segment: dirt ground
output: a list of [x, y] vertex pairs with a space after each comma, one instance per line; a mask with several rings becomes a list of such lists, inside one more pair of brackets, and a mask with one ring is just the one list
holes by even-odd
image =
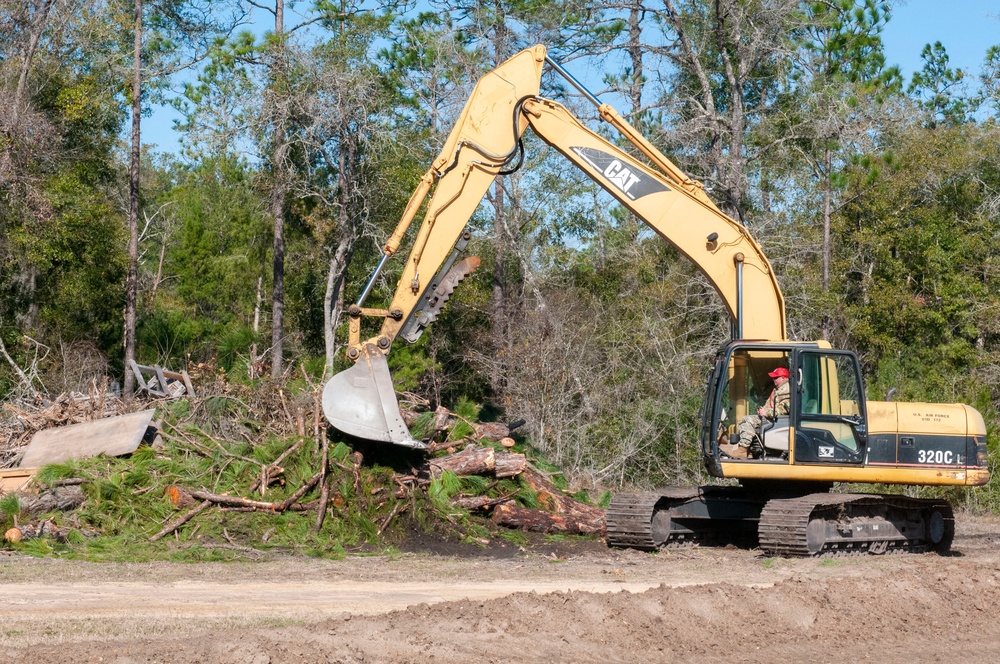
[[0, 661], [144, 663], [148, 662], [265, 663], [300, 662], [828, 662], [999, 661], [1000, 649], [1000, 519], [958, 515], [958, 533], [951, 555], [922, 554], [793, 560], [765, 558], [756, 550], [693, 548], [650, 553], [609, 550], [599, 541], [541, 542], [522, 548], [498, 541], [484, 548], [468, 546], [450, 554], [419, 552], [331, 561], [296, 558], [225, 564], [101, 564], [0, 554]]

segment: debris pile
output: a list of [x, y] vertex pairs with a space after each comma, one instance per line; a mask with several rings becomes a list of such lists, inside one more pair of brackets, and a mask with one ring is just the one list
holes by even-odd
[[3, 411], [7, 416], [0, 420], [0, 468], [9, 468], [18, 465], [21, 454], [37, 432], [66, 425], [92, 421], [124, 414], [128, 410], [118, 395], [108, 391], [106, 384], [100, 386], [94, 381], [88, 394], [78, 393], [64, 393], [51, 400], [39, 397], [31, 402], [3, 403]]
[[65, 544], [72, 529], [87, 537], [118, 538], [131, 544], [169, 539], [173, 548], [222, 548], [247, 553], [274, 546], [331, 550], [399, 544], [416, 528], [481, 542], [508, 529], [549, 533], [604, 535], [605, 512], [559, 488], [559, 472], [546, 472], [532, 462], [511, 433], [519, 424], [481, 423], [443, 408], [419, 416], [430, 454], [408, 454], [404, 462], [381, 466], [380, 451], [355, 450], [342, 441], [329, 441], [320, 410], [318, 386], [291, 397], [278, 386], [243, 394], [242, 387], [225, 386], [223, 393], [202, 388], [198, 397], [157, 402], [156, 448], [144, 444], [124, 421], [142, 415], [144, 430], [153, 410], [127, 412], [118, 398], [67, 395], [32, 410], [7, 405], [22, 428], [7, 441], [17, 457], [35, 432], [69, 434], [74, 427], [45, 428], [102, 419], [102, 427], [116, 421], [134, 444], [129, 450], [96, 450], [87, 459], [60, 457], [27, 488], [0, 498], [0, 530], [12, 544], [41, 537]]

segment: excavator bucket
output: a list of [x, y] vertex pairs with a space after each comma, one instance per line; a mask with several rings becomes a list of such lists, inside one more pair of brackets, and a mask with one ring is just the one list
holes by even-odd
[[400, 414], [399, 408], [385, 356], [374, 344], [368, 344], [363, 349], [360, 357], [354, 366], [334, 376], [324, 387], [322, 403], [325, 416], [332, 426], [346, 434], [365, 439], [395, 444], [416, 449], [426, 449], [426, 444], [413, 438]]

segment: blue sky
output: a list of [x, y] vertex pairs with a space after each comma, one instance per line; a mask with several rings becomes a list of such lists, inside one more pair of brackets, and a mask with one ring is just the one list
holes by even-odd
[[[1000, 43], [1000, 0], [899, 0], [883, 35], [888, 63], [900, 65], [906, 84], [915, 72], [923, 68], [920, 53], [925, 44], [941, 41], [949, 54], [951, 67], [964, 69], [973, 80], [978, 76], [987, 48]], [[177, 135], [172, 129], [173, 119], [180, 117], [171, 109], [155, 108], [152, 117], [143, 120], [143, 143], [156, 144], [160, 151], [172, 152], [177, 150]]]
[[895, 9], [883, 35], [888, 63], [899, 65], [908, 84], [914, 72], [923, 68], [920, 53], [925, 44], [940, 41], [948, 53], [951, 67], [963, 69], [974, 78], [979, 74], [986, 51], [992, 45], [1000, 44], [1000, 2], [992, 0], [901, 0]]

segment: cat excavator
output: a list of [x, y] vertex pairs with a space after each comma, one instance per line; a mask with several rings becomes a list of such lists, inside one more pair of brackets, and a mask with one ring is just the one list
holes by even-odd
[[[501, 64], [479, 81], [442, 149], [412, 195], [396, 228], [383, 247], [383, 256], [356, 303], [349, 308], [347, 357], [356, 364], [333, 377], [324, 387], [323, 408], [330, 425], [351, 436], [418, 449], [426, 446], [412, 437], [401, 416], [385, 358], [397, 336], [413, 343], [437, 317], [457, 285], [480, 264], [476, 256], [460, 258], [470, 238], [467, 223], [497, 175], [511, 173], [523, 164], [522, 134], [529, 128], [696, 265], [719, 294], [731, 319], [732, 340], [719, 349], [707, 377], [699, 447], [709, 475], [738, 482], [700, 487], [671, 487], [649, 492], [616, 494], [607, 510], [607, 544], [644, 550], [744, 536], [754, 539], [766, 554], [790, 556], [949, 550], [954, 534], [954, 513], [947, 500], [890, 494], [830, 492], [835, 483], [929, 486], [979, 486], [988, 482], [986, 431], [983, 416], [969, 405], [867, 401], [858, 359], [852, 351], [835, 349], [826, 341], [803, 342], [786, 339], [785, 304], [771, 265], [746, 227], [719, 210], [698, 182], [688, 177], [609, 105], [602, 103], [537, 44]], [[540, 81], [546, 65], [576, 88], [633, 149], [627, 151], [583, 125], [564, 104], [540, 95]], [[788, 413], [762, 422], [754, 434], [753, 454], [734, 455], [742, 422], [766, 399], [778, 368], [784, 368], [790, 380]], [[383, 310], [363, 306], [382, 268], [396, 252], [432, 190], [390, 305]], [[381, 319], [379, 334], [362, 340], [362, 318]]]

